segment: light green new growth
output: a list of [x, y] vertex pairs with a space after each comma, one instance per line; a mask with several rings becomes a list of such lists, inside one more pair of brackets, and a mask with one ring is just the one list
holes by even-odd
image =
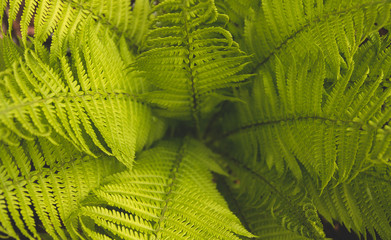
[[327, 239], [324, 222], [341, 224], [362, 238], [391, 239], [391, 126], [391, 47], [391, 0], [161, 0], [107, 0], [0, 0], [0, 239], [242, 239], [283, 240]]

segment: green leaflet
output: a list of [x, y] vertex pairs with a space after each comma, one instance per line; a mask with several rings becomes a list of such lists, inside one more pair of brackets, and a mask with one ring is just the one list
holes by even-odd
[[[213, 155], [207, 148], [191, 138], [183, 141], [167, 141], [161, 142], [153, 148], [142, 153], [132, 171], [127, 171], [116, 174], [105, 179], [104, 184], [93, 192], [90, 200], [86, 199], [86, 203], [78, 210], [77, 221], [77, 227], [71, 227], [85, 233], [82, 235], [94, 239], [107, 239], [111, 238], [128, 239], [239, 239], [238, 234], [250, 237], [254, 236], [242, 227], [239, 220], [230, 212], [225, 202], [216, 189], [209, 171], [214, 162]], [[71, 234], [78, 235], [77, 230]]]
[[[40, 56], [30, 50], [25, 50], [22, 58], [12, 64], [12, 68], [6, 70], [2, 76], [0, 94], [0, 129], [5, 132], [0, 139], [8, 144], [16, 145], [18, 140], [13, 141], [13, 135], [32, 140], [32, 136], [43, 136], [54, 142], [50, 136], [55, 132], [74, 144], [77, 148], [91, 155], [97, 154], [92, 148], [97, 148], [110, 155], [114, 155], [124, 164], [131, 168], [136, 150], [140, 150], [145, 144], [151, 128], [152, 118], [149, 108], [138, 101], [135, 94], [143, 91], [143, 84], [136, 78], [127, 80], [124, 71], [124, 64], [113, 41], [107, 35], [101, 40], [87, 28], [84, 35], [76, 39], [70, 48], [71, 58], [64, 55], [53, 65], [45, 61], [45, 56]], [[84, 43], [80, 46], [76, 44], [76, 40]]]

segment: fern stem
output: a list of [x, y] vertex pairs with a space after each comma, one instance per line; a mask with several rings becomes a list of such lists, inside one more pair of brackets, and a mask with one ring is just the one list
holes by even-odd
[[190, 93], [192, 97], [191, 109], [192, 111], [192, 116], [195, 123], [196, 131], [196, 135], [198, 139], [201, 139], [200, 121], [199, 116], [199, 103], [198, 95], [196, 92], [196, 88], [195, 83], [194, 74], [192, 66], [193, 61], [193, 53], [191, 45], [190, 36], [189, 38], [190, 29], [187, 18], [188, 14], [186, 6], [183, 6], [183, 14], [184, 22], [186, 33], [186, 45], [188, 49], [188, 58], [189, 60], [187, 65], [189, 73], [189, 77]]
[[132, 98], [134, 100], [141, 103], [145, 103], [135, 95], [127, 93], [121, 92], [103, 92], [87, 93], [85, 92], [84, 94], [76, 95], [67, 94], [61, 95], [57, 95], [52, 97], [44, 98], [37, 100], [33, 101], [29, 101], [22, 104], [19, 104], [0, 110], [0, 115], [4, 115], [14, 110], [22, 108], [29, 106], [33, 106], [37, 104], [43, 103], [44, 104], [52, 102], [55, 100], [68, 99], [73, 99], [89, 97], [93, 98], [97, 96], [107, 96], [105, 97], [121, 95]]
[[186, 139], [183, 144], [179, 147], [176, 159], [173, 163], [172, 167], [170, 170], [170, 174], [169, 178], [171, 182], [167, 187], [168, 191], [166, 192], [164, 202], [164, 206], [162, 209], [159, 220], [156, 226], [155, 233], [156, 237], [161, 228], [165, 217], [165, 214], [168, 208], [168, 205], [171, 200], [170, 196], [173, 191], [175, 185], [177, 181], [177, 174], [178, 172], [184, 156], [184, 151]]
[[208, 141], [207, 144], [213, 143], [220, 140], [227, 138], [231, 136], [239, 133], [243, 131], [248, 131], [252, 129], [262, 127], [267, 125], [278, 124], [285, 122], [291, 122], [305, 120], [313, 119], [314, 120], [320, 120], [325, 122], [342, 123], [348, 124], [355, 125], [358, 127], [362, 127], [363, 125], [357, 122], [350, 120], [328, 119], [330, 118], [315, 116], [306, 116], [308, 117], [288, 118], [289, 119], [274, 120], [262, 122], [257, 122], [242, 126], [227, 132], [222, 135]]

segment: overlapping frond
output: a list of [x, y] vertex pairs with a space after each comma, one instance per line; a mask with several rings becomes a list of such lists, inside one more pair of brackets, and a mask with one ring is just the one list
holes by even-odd
[[89, 191], [98, 186], [103, 177], [120, 170], [118, 162], [113, 158], [93, 158], [76, 150], [71, 144], [64, 143], [61, 147], [55, 146], [45, 139], [40, 138], [35, 141], [22, 141], [20, 146], [10, 146], [0, 143], [0, 231], [1, 237], [11, 237], [15, 239], [42, 239], [42, 234], [46, 233], [53, 239], [69, 239], [68, 235], [64, 225], [71, 212], [76, 209], [80, 200], [87, 196]]
[[[325, 239], [325, 234], [318, 213], [330, 222], [337, 221], [358, 234], [391, 239], [391, 162], [391, 33], [391, 0], [161, 0], [0, 0], [0, 238], [33, 239], [245, 239], [257, 237], [262, 240], [293, 240]], [[204, 143], [184, 136], [197, 135]], [[219, 156], [203, 144], [210, 144]], [[162, 118], [152, 116], [152, 108]]]
[[152, 27], [146, 38], [142, 49], [144, 52], [138, 57], [137, 64], [138, 68], [143, 71], [146, 79], [156, 87], [156, 91], [149, 93], [145, 96], [146, 100], [158, 106], [162, 110], [157, 110], [164, 116], [175, 117], [183, 119], [193, 119], [197, 124], [204, 114], [209, 113], [222, 97], [219, 97], [215, 91], [219, 89], [234, 86], [246, 80], [250, 75], [240, 73], [247, 63], [247, 56], [241, 52], [237, 43], [233, 41], [231, 34], [223, 28], [228, 16], [218, 13], [213, 1], [183, 0], [166, 0], [156, 6], [152, 11], [158, 15], [152, 19]]
[[2, 19], [4, 10], [8, 12], [8, 32], [11, 33], [13, 21], [18, 21], [18, 13], [21, 12], [20, 21], [20, 31], [22, 38], [22, 42], [26, 45], [28, 37], [28, 28], [31, 22], [34, 24], [34, 33], [33, 40], [37, 45], [42, 44], [47, 41], [50, 36], [52, 37], [50, 50], [52, 55], [56, 56], [60, 56], [67, 51], [69, 38], [80, 33], [79, 30], [90, 22], [86, 20], [92, 17], [95, 31], [108, 32], [113, 35], [126, 37], [129, 45], [139, 45], [148, 28], [148, 19], [150, 8], [150, 0], [140, 0], [136, 1], [135, 5], [131, 7], [131, 1], [125, 0], [110, 0], [106, 1], [96, 0], [85, 0], [81, 1], [69, 0], [24, 0], [4, 0], [0, 6], [0, 23]]
[[251, 232], [257, 235], [261, 239], [287, 239], [288, 235], [294, 239], [324, 239], [323, 226], [318, 216], [316, 208], [310, 199], [303, 190], [301, 184], [291, 174], [280, 175], [275, 171], [269, 169], [265, 166], [250, 167], [233, 159], [229, 159], [228, 168], [231, 175], [226, 181], [231, 193], [229, 194], [234, 200], [234, 207], [236, 211]]
[[213, 155], [207, 148], [194, 140], [188, 139], [183, 142], [177, 141], [168, 141], [162, 142], [153, 148], [142, 153], [139, 158], [137, 164], [132, 171], [127, 171], [116, 174], [107, 178], [102, 186], [94, 191], [94, 195], [90, 198], [95, 202], [89, 201], [78, 210], [78, 224], [73, 234], [78, 235], [78, 230], [83, 232], [82, 238], [107, 239], [113, 238], [124, 239], [239, 239], [238, 235], [251, 236], [229, 209], [223, 198], [218, 192], [212, 180], [212, 176], [209, 170], [218, 167], [214, 162]]
[[[341, 72], [341, 76], [333, 83], [328, 81], [326, 75], [326, 64], [322, 50], [318, 54], [310, 53], [303, 59], [292, 56], [289, 64], [277, 58], [272, 61], [274, 65], [271, 69], [265, 66], [260, 69], [259, 74], [251, 90], [241, 90], [238, 94], [247, 104], [237, 103], [236, 107], [235, 116], [226, 116], [226, 133], [223, 137], [228, 137], [234, 145], [239, 144], [232, 152], [244, 161], [255, 165], [257, 161], [266, 162], [270, 168], [274, 166], [281, 174], [288, 168], [298, 180], [302, 177], [301, 164], [317, 180], [321, 188], [325, 187], [333, 177], [337, 178], [339, 183], [350, 180], [365, 168], [374, 162], [389, 161], [390, 142], [389, 138], [390, 132], [388, 122], [391, 118], [391, 111], [388, 104], [391, 92], [385, 81], [390, 75], [391, 58], [390, 49], [386, 47], [389, 43], [383, 41], [374, 34], [353, 59], [349, 67]], [[362, 57], [363, 54], [372, 57], [370, 61]]]
[[[12, 64], [12, 68], [6, 70], [1, 73], [0, 88], [0, 131], [5, 134], [0, 135], [0, 140], [14, 145], [19, 143], [13, 141], [14, 135], [27, 139], [37, 136], [47, 137], [50, 141], [53, 132], [57, 133], [72, 143], [78, 148], [92, 155], [97, 153], [91, 150], [96, 146], [105, 153], [114, 155], [122, 162], [130, 167], [136, 150], [140, 150], [146, 143], [151, 127], [152, 116], [148, 107], [136, 100], [135, 94], [143, 92], [143, 85], [139, 78], [127, 79], [124, 71], [125, 67], [117, 48], [110, 37], [106, 37], [101, 40], [87, 28], [82, 36], [78, 37], [70, 47], [70, 57], [64, 55], [58, 59], [55, 65], [50, 64], [44, 54], [26, 49], [22, 57]], [[82, 41], [80, 45], [77, 40]]]
[[251, 53], [255, 54], [257, 61], [256, 65], [259, 67], [267, 62], [275, 56], [280, 58], [287, 57], [291, 54], [296, 56], [303, 56], [309, 48], [321, 48], [324, 52], [326, 63], [328, 69], [327, 74], [333, 77], [339, 77], [340, 66], [349, 65], [353, 57], [359, 46], [370, 33], [376, 31], [385, 25], [389, 23], [390, 15], [391, 2], [387, 0], [373, 1], [374, 0], [344, 1], [284, 0], [267, 0], [262, 2], [261, 7], [256, 9], [252, 19], [246, 21], [246, 33], [247, 45]]
[[386, 166], [378, 166], [361, 174], [351, 182], [341, 184], [336, 187], [328, 187], [324, 189], [323, 193], [319, 196], [313, 185], [308, 182], [307, 187], [313, 196], [314, 202], [320, 213], [330, 222], [337, 221], [344, 224], [350, 230], [365, 236], [369, 233], [373, 236], [379, 235], [383, 239], [391, 239], [391, 208], [390, 199], [391, 195], [390, 172], [390, 168]]

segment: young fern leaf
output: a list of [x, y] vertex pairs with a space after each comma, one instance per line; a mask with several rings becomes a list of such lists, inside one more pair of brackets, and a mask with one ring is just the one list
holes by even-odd
[[366, 42], [373, 47], [368, 47], [366, 51], [369, 56], [379, 52], [381, 46], [381, 54], [371, 62], [360, 60], [362, 55], [358, 52], [360, 58], [354, 57], [349, 68], [345, 70], [336, 83], [332, 85], [326, 82], [326, 65], [322, 53], [310, 54], [304, 60], [291, 58], [289, 65], [277, 58], [272, 62], [276, 65], [271, 69], [265, 66], [260, 69], [259, 74], [250, 92], [243, 89], [238, 94], [248, 105], [238, 103], [236, 109], [234, 120], [230, 114], [226, 119], [226, 132], [223, 136], [228, 137], [233, 144], [239, 144], [238, 147], [228, 148], [240, 159], [251, 164], [256, 164], [260, 160], [267, 163], [270, 168], [275, 167], [279, 173], [283, 173], [287, 167], [298, 180], [302, 178], [301, 164], [318, 183], [320, 188], [324, 188], [334, 176], [339, 184], [351, 180], [361, 171], [373, 163], [387, 162], [389, 158], [390, 140], [390, 129], [387, 123], [391, 118], [391, 111], [388, 104], [391, 93], [391, 89], [380, 83], [390, 76], [390, 72], [382, 71], [391, 67], [391, 53], [386, 42], [379, 45], [380, 40]]
[[34, 141], [21, 141], [20, 146], [10, 146], [0, 143], [0, 157], [1, 161], [0, 170], [0, 234], [4, 237], [8, 236], [17, 239], [43, 239], [43, 233], [47, 234], [53, 239], [68, 239], [69, 237], [64, 225], [73, 210], [77, 209], [80, 200], [87, 196], [88, 192], [99, 185], [101, 179], [105, 176], [120, 170], [118, 162], [112, 158], [94, 158], [78, 151], [70, 144], [65, 143], [60, 147], [55, 146], [45, 139], [41, 138]]
[[78, 39], [84, 43], [80, 46], [74, 42], [70, 47], [71, 57], [63, 56], [57, 60], [57, 66], [53, 67], [42, 57], [30, 50], [26, 49], [22, 57], [1, 75], [0, 86], [0, 129], [7, 134], [0, 135], [0, 140], [16, 146], [19, 142], [12, 142], [13, 134], [26, 139], [32, 139], [32, 136], [42, 136], [52, 140], [51, 135], [55, 132], [74, 144], [79, 149], [93, 156], [98, 152], [91, 150], [96, 147], [107, 154], [114, 155], [123, 163], [129, 167], [132, 166], [135, 151], [141, 149], [145, 144], [151, 128], [152, 118], [149, 108], [136, 100], [135, 94], [142, 92], [142, 83], [138, 80], [126, 79], [124, 72], [125, 67], [118, 52], [117, 48], [111, 38], [107, 37], [101, 40], [87, 28], [84, 35]]
[[107, 178], [91, 197], [92, 201], [86, 201], [78, 211], [78, 226], [73, 229], [83, 231], [83, 237], [91, 239], [109, 239], [113, 238], [120, 239], [239, 239], [239, 235], [254, 237], [241, 224], [239, 220], [230, 211], [226, 203], [215, 187], [209, 168], [215, 168], [213, 154], [204, 146], [193, 139], [187, 139], [183, 142], [177, 141], [167, 141], [161, 142], [153, 148], [142, 153], [138, 159], [137, 164], [132, 170], [119, 173]]
[[138, 56], [137, 63], [138, 69], [144, 72], [145, 78], [157, 89], [145, 95], [145, 99], [159, 107], [157, 111], [163, 116], [194, 120], [197, 126], [202, 117], [213, 109], [210, 105], [219, 103], [219, 98], [212, 94], [219, 89], [234, 86], [246, 80], [251, 75], [245, 74], [239, 74], [247, 63], [245, 54], [241, 52], [237, 43], [233, 41], [231, 34], [226, 30], [222, 26], [227, 19], [226, 15], [219, 14], [212, 0], [205, 1], [191, 0], [166, 0], [154, 7], [153, 14], [158, 13], [152, 20], [152, 27], [142, 47], [143, 53]]

